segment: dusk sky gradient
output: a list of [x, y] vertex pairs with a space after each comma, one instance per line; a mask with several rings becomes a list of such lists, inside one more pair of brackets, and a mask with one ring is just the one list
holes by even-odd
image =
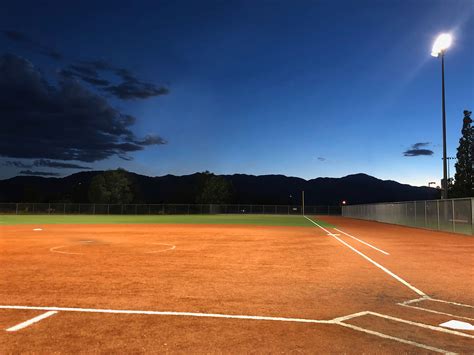
[[[448, 156], [455, 156], [465, 109], [474, 110], [474, 2], [470, 0], [284, 1], [236, 1], [154, 1], [150, 2], [86, 1], [9, 2], [0, 13], [1, 30], [23, 33], [40, 46], [13, 40], [0, 32], [0, 56], [9, 53], [27, 60], [44, 75], [50, 85], [58, 85], [58, 71], [78, 62], [100, 60], [119, 68], [126, 68], [144, 82], [169, 89], [169, 94], [125, 100], [83, 82], [82, 86], [106, 99], [110, 105], [137, 118], [130, 128], [137, 140], [153, 133], [166, 140], [166, 144], [143, 144], [143, 150], [131, 151], [132, 160], [123, 160], [115, 153], [109, 158], [92, 162], [51, 159], [55, 161], [100, 169], [123, 168], [145, 175], [187, 174], [207, 170], [221, 174], [281, 174], [309, 179], [320, 177], [338, 177], [361, 172], [381, 178], [417, 185], [426, 185], [430, 180], [439, 183], [442, 173], [441, 94], [441, 60], [430, 56], [431, 46], [438, 33], [451, 32], [454, 37], [453, 45], [446, 54], [446, 88]], [[27, 165], [31, 160], [7, 156], [0, 151], [1, 178], [13, 177], [22, 169], [5, 162], [22, 161]], [[31, 169], [59, 173], [63, 176], [80, 170], [50, 166]], [[403, 154], [414, 149], [433, 151], [432, 155]], [[62, 54], [60, 60], [44, 54], [50, 49]], [[9, 115], [1, 114], [2, 126], [12, 119]], [[102, 72], [102, 79], [112, 80], [112, 72]], [[18, 139], [10, 144], [23, 144]]]

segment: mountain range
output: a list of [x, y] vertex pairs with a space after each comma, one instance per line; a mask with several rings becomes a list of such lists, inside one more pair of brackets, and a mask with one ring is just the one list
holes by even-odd
[[[364, 174], [360, 173], [338, 178], [318, 178], [307, 180], [300, 178], [281, 175], [264, 175], [258, 176], [242, 174], [226, 175], [221, 175], [233, 184], [235, 193], [233, 203], [246, 204], [301, 204], [301, 191], [305, 190], [305, 204], [310, 205], [338, 205], [344, 200], [351, 204], [396, 201], [435, 199], [439, 198], [439, 190], [427, 187], [417, 187], [388, 180], [383, 180]], [[19, 176], [4, 180], [0, 180], [0, 202], [66, 202], [87, 203], [89, 186], [92, 178], [103, 171], [90, 171], [77, 173], [60, 178], [33, 176]], [[136, 203], [194, 203], [199, 192], [199, 186], [203, 173], [198, 173], [180, 176], [168, 175], [157, 177], [151, 177], [129, 172], [138, 193], [136, 199]]]

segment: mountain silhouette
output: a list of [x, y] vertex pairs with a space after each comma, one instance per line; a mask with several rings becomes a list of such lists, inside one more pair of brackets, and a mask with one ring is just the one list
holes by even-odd
[[[305, 190], [305, 204], [310, 205], [339, 205], [344, 199], [350, 204], [431, 199], [439, 198], [439, 190], [427, 187], [416, 187], [389, 180], [381, 180], [371, 176], [362, 173], [345, 176], [341, 178], [318, 178], [309, 180], [281, 175], [264, 175], [258, 176], [242, 174], [222, 175], [231, 182], [235, 191], [233, 203], [244, 204], [301, 204], [301, 191]], [[64, 202], [87, 203], [89, 186], [92, 178], [103, 171], [90, 171], [77, 173], [61, 178], [50, 178], [35, 176], [19, 176], [4, 180], [0, 180], [0, 202]], [[128, 172], [129, 176], [133, 182], [136, 193], [136, 203], [194, 203], [198, 194], [203, 173], [198, 173], [180, 176], [168, 175], [157, 177], [151, 177]]]

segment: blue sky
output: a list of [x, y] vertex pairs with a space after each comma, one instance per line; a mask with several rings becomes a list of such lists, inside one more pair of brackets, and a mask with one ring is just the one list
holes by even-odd
[[[207, 170], [217, 173], [282, 174], [310, 179], [321, 176], [337, 177], [362, 172], [378, 177], [418, 185], [440, 180], [442, 172], [441, 149], [441, 112], [440, 61], [430, 56], [431, 44], [440, 32], [452, 32], [456, 40], [446, 56], [448, 155], [454, 156], [459, 141], [463, 109], [474, 109], [474, 6], [471, 0], [427, 1], [255, 1], [165, 1], [124, 3], [113, 1], [69, 3], [49, 1], [47, 6], [32, 2], [28, 8], [22, 3], [10, 3], [0, 16], [3, 29], [22, 32], [45, 46], [59, 51], [64, 56], [60, 62], [0, 35], [0, 49], [25, 58], [42, 71], [49, 82], [56, 86], [58, 70], [74, 62], [99, 59], [130, 70], [143, 80], [168, 87], [169, 94], [134, 100], [124, 100], [107, 96], [110, 105], [137, 118], [131, 130], [139, 137], [154, 133], [168, 140], [166, 145], [152, 145], [131, 154], [134, 160], [124, 160], [115, 155], [92, 162], [73, 162], [97, 169], [122, 167], [145, 175], [185, 174]], [[418, 142], [429, 143], [425, 148], [435, 152], [430, 156], [405, 157], [402, 153]], [[2, 166], [1, 178], [15, 176], [20, 169], [10, 166]], [[1, 152], [1, 161], [15, 160]], [[78, 170], [61, 169], [61, 176]]]

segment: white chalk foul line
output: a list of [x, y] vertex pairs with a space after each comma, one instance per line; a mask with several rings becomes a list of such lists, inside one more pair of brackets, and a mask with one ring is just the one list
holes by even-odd
[[328, 320], [320, 320], [297, 318], [276, 317], [264, 316], [237, 315], [206, 313], [185, 312], [163, 311], [126, 310], [103, 309], [81, 308], [55, 307], [20, 306], [14, 306], [0, 305], [0, 309], [38, 310], [53, 311], [57, 312], [61, 311], [68, 312], [102, 313], [123, 314], [153, 315], [174, 316], [219, 318], [237, 319], [260, 320], [290, 322], [309, 323], [331, 324], [335, 322]]
[[474, 308], [474, 306], [473, 305], [465, 304], [449, 301], [438, 299], [430, 298], [429, 300], [431, 301], [445, 303], [454, 305], [464, 307], [470, 308]]
[[[360, 242], [361, 243], [366, 245], [373, 249], [378, 251], [386, 255], [390, 255], [389, 253], [374, 246], [350, 234], [340, 230], [336, 228], [333, 228], [337, 231], [343, 234]], [[336, 235], [335, 233], [334, 235]]]
[[447, 329], [441, 327], [429, 325], [427, 324], [415, 322], [399, 318], [387, 315], [374, 312], [368, 311], [367, 314], [399, 322], [423, 328], [441, 332], [455, 335], [469, 338], [474, 339], [474, 335], [467, 334], [465, 333]]
[[433, 310], [428, 308], [421, 307], [410, 305], [412, 304], [407, 304], [399, 303], [398, 305], [402, 306], [419, 310], [427, 312], [432, 313], [450, 316], [456, 318], [470, 320], [474, 320], [474, 318], [471, 318], [457, 315], [445, 312]]
[[9, 328], [5, 330], [9, 332], [14, 332], [20, 330], [40, 321], [53, 315], [59, 312], [55, 311], [48, 311], [38, 316], [26, 321]]
[[403, 279], [386, 268], [380, 264], [370, 258], [341, 239], [314, 221], [309, 218], [305, 216], [304, 217], [317, 226], [326, 232], [330, 236], [334, 238], [367, 260], [395, 279], [409, 288], [416, 293], [421, 296], [427, 296], [426, 294]]

